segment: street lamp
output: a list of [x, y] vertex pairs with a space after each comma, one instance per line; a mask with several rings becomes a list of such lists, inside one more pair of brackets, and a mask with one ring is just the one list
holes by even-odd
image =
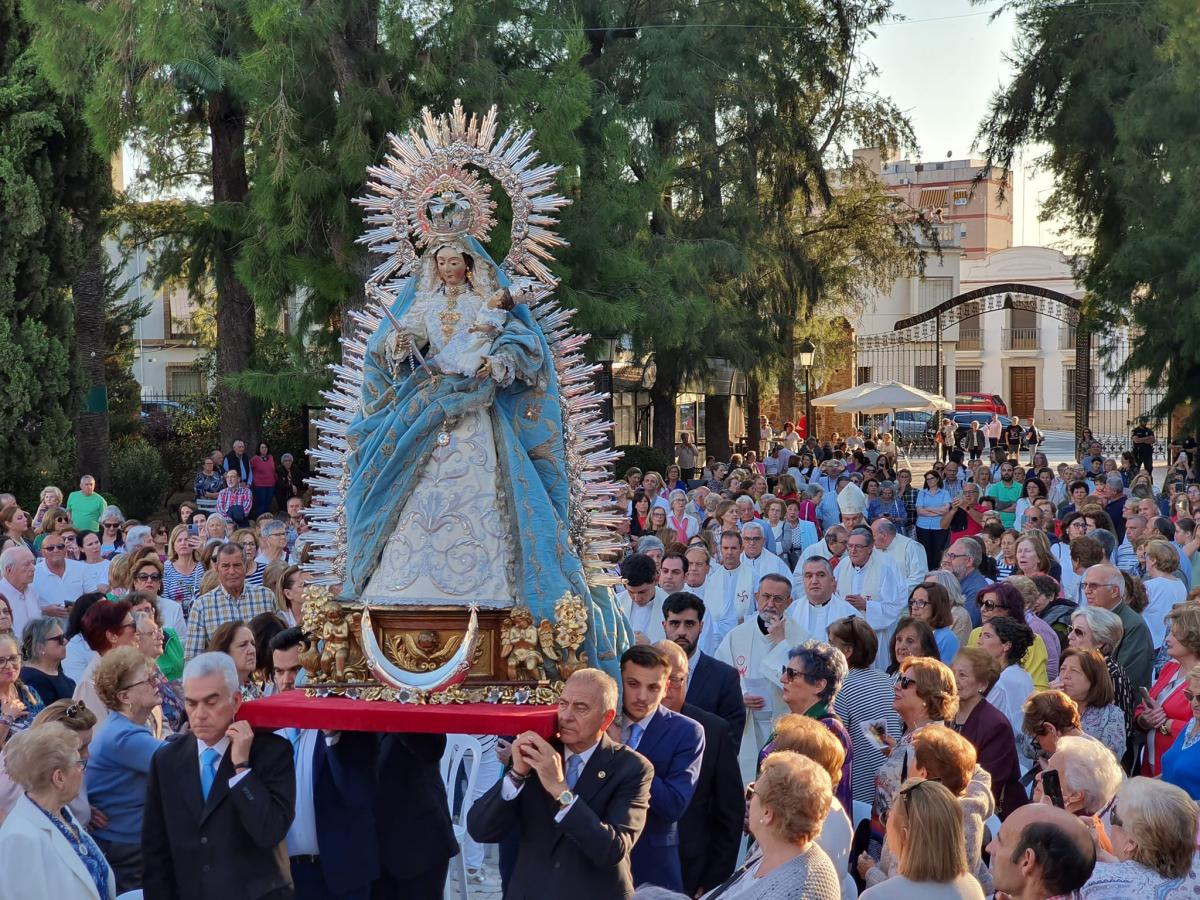
[[810, 383], [811, 371], [815, 356], [815, 345], [807, 338], [798, 345], [798, 358], [805, 374], [805, 439], [812, 434], [812, 412]]

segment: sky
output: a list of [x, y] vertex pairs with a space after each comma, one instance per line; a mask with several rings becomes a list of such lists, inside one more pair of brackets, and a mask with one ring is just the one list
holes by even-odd
[[[982, 156], [972, 143], [993, 94], [1007, 82], [1013, 69], [1006, 58], [1014, 44], [1016, 18], [1010, 11], [991, 21], [991, 13], [1002, 4], [997, 0], [978, 7], [965, 0], [895, 0], [893, 10], [904, 19], [879, 26], [877, 36], [866, 43], [863, 52], [880, 70], [870, 86], [879, 93], [890, 97], [911, 121], [920, 146], [922, 161]], [[1014, 245], [1064, 245], [1053, 222], [1038, 224], [1038, 211], [1054, 181], [1045, 173], [1032, 174], [1030, 162], [1038, 156], [1037, 148], [1030, 148], [1014, 168]]]

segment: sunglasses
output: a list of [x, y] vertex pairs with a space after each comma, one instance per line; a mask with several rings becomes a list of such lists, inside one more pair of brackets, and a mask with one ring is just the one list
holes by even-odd
[[54, 642], [59, 644], [61, 646], [65, 646], [68, 641], [64, 633], [56, 636], [46, 638], [46, 643]]
[[1200, 693], [1199, 693], [1184, 689], [1182, 693], [1188, 703], [1195, 703], [1200, 696]]
[[1068, 633], [1077, 637], [1086, 637], [1086, 632], [1081, 628], [1077, 626], [1073, 626]]
[[807, 682], [814, 685], [823, 680], [808, 673], [795, 670], [784, 664], [781, 674], [784, 680], [790, 683], [794, 682], [797, 678], [802, 678]]
[[902, 690], [906, 690], [916, 684], [915, 680], [903, 675], [898, 678], [896, 683]]
[[979, 604], [981, 609], [988, 610], [990, 611], [1004, 608], [1004, 604], [986, 600]]
[[163, 580], [163, 576], [155, 572], [151, 572], [149, 573], [138, 573], [135, 577], [138, 582], [160, 582]]
[[751, 782], [747, 784], [745, 791], [745, 798], [746, 802], [749, 802], [756, 792], [755, 787], [756, 782]]
[[51, 552], [60, 551], [65, 549], [65, 543], [60, 543], [58, 544], [43, 544], [43, 552]]

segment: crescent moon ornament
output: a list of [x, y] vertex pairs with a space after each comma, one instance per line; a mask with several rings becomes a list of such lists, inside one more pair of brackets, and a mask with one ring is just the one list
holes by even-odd
[[363, 607], [360, 626], [360, 644], [367, 664], [373, 675], [382, 683], [397, 690], [413, 693], [436, 693], [465, 681], [471, 665], [478, 636], [477, 606], [470, 607], [470, 615], [463, 641], [456, 653], [441, 666], [428, 672], [412, 672], [400, 668], [388, 660], [375, 637], [369, 608]]

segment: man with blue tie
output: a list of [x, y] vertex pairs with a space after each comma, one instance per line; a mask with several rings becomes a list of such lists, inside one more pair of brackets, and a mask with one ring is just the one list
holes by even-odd
[[605, 732], [617, 714], [617, 683], [597, 669], [581, 669], [568, 677], [557, 705], [561, 750], [533, 732], [521, 733], [512, 743], [511, 768], [503, 778], [471, 806], [466, 827], [476, 842], [496, 842], [517, 832], [520, 841], [516, 864], [505, 895], [506, 900], [539, 900], [556, 897], [571, 900], [627, 900], [634, 891], [629, 854], [645, 825], [653, 771], [647, 759], [610, 739]]
[[152, 758], [146, 795], [142, 840], [144, 866], [143, 893], [146, 900], [281, 900], [292, 897], [291, 876], [276, 852], [291, 826], [295, 801], [295, 779], [292, 750], [287, 741], [273, 734], [255, 734], [247, 723], [234, 721], [240, 701], [239, 677], [231, 657], [221, 652], [201, 653], [190, 661], [183, 671], [184, 701], [192, 731], [160, 748]]
[[679, 848], [678, 823], [690, 805], [699, 776], [705, 742], [703, 729], [697, 722], [660, 705], [666, 688], [670, 667], [668, 658], [654, 646], [634, 645], [621, 656], [623, 714], [620, 732], [621, 742], [648, 759], [654, 768], [646, 827], [631, 854], [632, 871], [635, 885], [650, 884], [681, 892], [683, 885]]
[[[374, 767], [377, 748], [376, 735], [368, 732], [323, 732], [311, 729], [286, 728], [275, 732], [291, 742], [295, 769], [296, 796], [295, 817], [287, 835], [287, 847], [297, 900], [368, 900], [372, 884], [379, 873], [378, 847], [375, 835], [373, 804], [375, 789]], [[276, 635], [270, 642], [274, 683], [278, 694], [292, 690], [301, 668], [300, 655], [305, 644], [301, 628], [289, 628]]]

